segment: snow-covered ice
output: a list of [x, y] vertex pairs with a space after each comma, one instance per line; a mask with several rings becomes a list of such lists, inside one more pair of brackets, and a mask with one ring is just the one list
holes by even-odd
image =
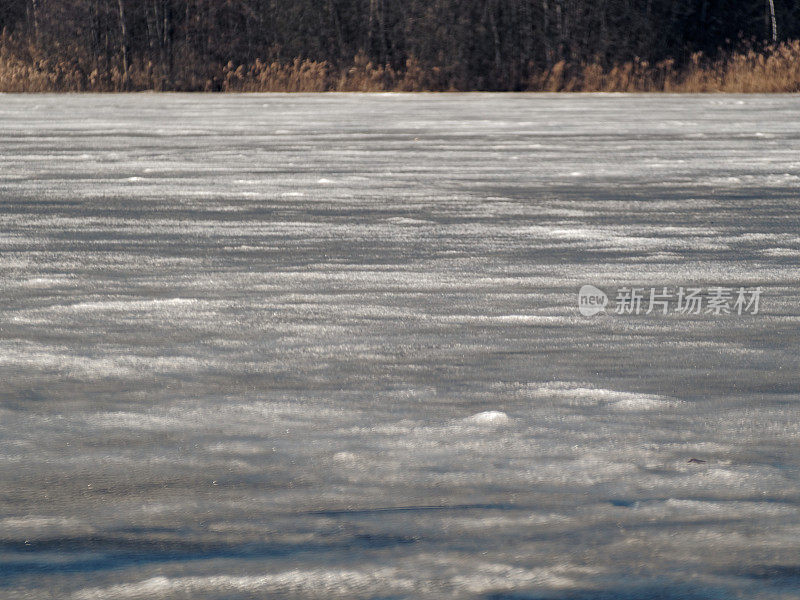
[[[800, 590], [800, 270], [800, 99], [796, 96], [679, 96], [476, 94], [134, 95], [2, 95], [0, 108], [0, 597], [11, 599], [477, 598], [484, 599], [790, 599]], [[761, 286], [763, 294], [758, 315], [579, 315], [576, 294], [584, 283], [607, 289], [625, 286]]]

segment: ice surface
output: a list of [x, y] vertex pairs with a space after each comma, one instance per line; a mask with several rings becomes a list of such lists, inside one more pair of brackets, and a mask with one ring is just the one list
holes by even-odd
[[[661, 599], [796, 598], [800, 583], [800, 358], [800, 98], [795, 96], [463, 95], [158, 95], [0, 96], [0, 597], [5, 599], [464, 598]], [[583, 286], [761, 286], [764, 291], [758, 316], [580, 316], [576, 292]]]

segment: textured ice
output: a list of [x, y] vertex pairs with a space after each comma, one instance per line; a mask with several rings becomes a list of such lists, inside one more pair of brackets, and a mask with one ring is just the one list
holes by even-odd
[[504, 424], [508, 422], [509, 418], [507, 414], [501, 411], [485, 411], [471, 416], [464, 420], [468, 423], [478, 425], [483, 425]]
[[[473, 94], [291, 95], [146, 95], [2, 95], [0, 104], [0, 598], [19, 599], [471, 598], [476, 599], [795, 599], [800, 588], [800, 357], [800, 219], [800, 100], [795, 96], [682, 96]], [[580, 316], [576, 293], [584, 283], [600, 287], [759, 286], [764, 290], [759, 315]]]

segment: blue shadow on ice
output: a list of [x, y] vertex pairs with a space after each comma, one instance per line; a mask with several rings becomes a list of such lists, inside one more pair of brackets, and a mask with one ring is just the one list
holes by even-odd
[[732, 600], [739, 597], [724, 590], [704, 588], [688, 587], [681, 585], [671, 586], [667, 584], [654, 584], [646, 586], [637, 586], [632, 588], [595, 590], [573, 590], [561, 592], [520, 592], [496, 593], [485, 596], [485, 600]]
[[357, 534], [344, 539], [297, 544], [207, 544], [179, 541], [165, 541], [93, 536], [89, 537], [66, 537], [26, 542], [18, 541], [0, 541], [0, 553], [3, 557], [3, 563], [0, 569], [0, 588], [4, 578], [35, 574], [80, 573], [96, 572], [147, 564], [222, 559], [256, 559], [288, 557], [305, 553], [339, 553], [378, 549], [415, 543], [417, 538], [391, 535]]

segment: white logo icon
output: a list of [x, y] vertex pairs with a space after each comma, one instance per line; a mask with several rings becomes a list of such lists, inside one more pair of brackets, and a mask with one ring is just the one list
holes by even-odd
[[584, 285], [580, 288], [578, 297], [579, 311], [583, 316], [590, 317], [604, 311], [608, 301], [608, 297], [603, 291], [592, 285]]

